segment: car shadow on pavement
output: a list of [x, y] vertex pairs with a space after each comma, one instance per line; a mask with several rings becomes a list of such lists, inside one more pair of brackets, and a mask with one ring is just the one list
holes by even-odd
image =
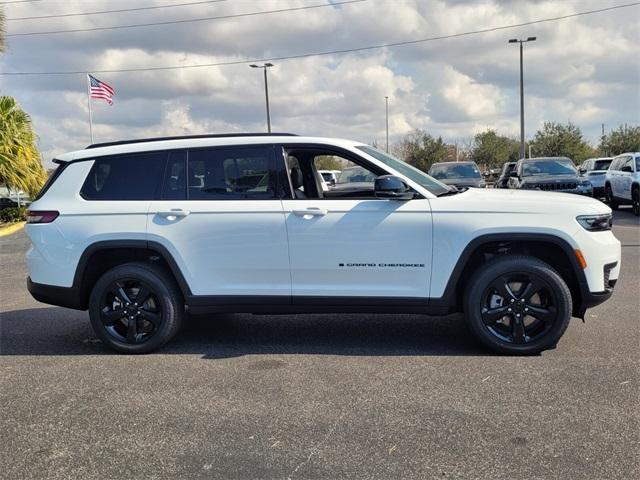
[[[460, 315], [452, 315], [445, 317], [431, 317], [424, 315], [313, 314], [305, 315], [279, 315], [219, 314], [188, 318], [181, 333], [164, 347], [158, 350], [156, 354], [196, 354], [205, 359], [231, 358], [251, 354], [301, 354], [362, 356], [405, 355], [482, 356], [492, 354], [479, 346], [467, 330]], [[115, 353], [95, 338], [86, 312], [51, 307], [11, 311], [0, 313], [0, 356], [15, 355], [107, 355]]]

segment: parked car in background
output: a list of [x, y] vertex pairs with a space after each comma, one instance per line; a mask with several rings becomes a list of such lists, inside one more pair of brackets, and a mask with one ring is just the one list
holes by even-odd
[[0, 210], [5, 210], [3, 209], [9, 208], [18, 207], [18, 203], [10, 198], [2, 197], [0, 199]]
[[448, 185], [462, 188], [467, 187], [471, 187], [486, 188], [486, 183], [476, 163], [472, 161], [464, 161], [462, 162], [446, 162], [434, 163], [429, 170], [429, 175]]
[[578, 169], [582, 177], [590, 181], [593, 188], [593, 196], [597, 198], [603, 198], [605, 195], [605, 175], [613, 159], [612, 157], [604, 157], [600, 158], [593, 158], [584, 161]]
[[508, 184], [511, 172], [514, 172], [517, 162], [506, 162], [503, 166], [499, 176], [494, 185], [494, 188], [508, 188]]
[[323, 178], [327, 185], [334, 185], [338, 182], [337, 181], [339, 174], [340, 176], [341, 170], [318, 170], [318, 172]]
[[607, 201], [613, 210], [617, 209], [620, 204], [632, 204], [633, 212], [636, 216], [640, 216], [640, 152], [633, 153], [625, 153], [615, 157], [605, 175], [605, 192]]
[[340, 192], [345, 194], [349, 193], [356, 196], [366, 192], [373, 191], [374, 187], [375, 176], [371, 172], [360, 166], [347, 167], [339, 173], [336, 183], [330, 189], [335, 192]]
[[509, 188], [563, 192], [579, 194], [593, 197], [593, 189], [590, 182], [580, 177], [579, 173], [572, 160], [566, 157], [539, 157], [519, 160], [514, 171], [510, 175]]

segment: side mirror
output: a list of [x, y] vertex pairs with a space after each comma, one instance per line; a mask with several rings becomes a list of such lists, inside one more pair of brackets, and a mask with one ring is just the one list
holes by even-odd
[[633, 169], [630, 165], [626, 165], [622, 167], [621, 170], [623, 172], [633, 173]]
[[587, 172], [586, 168], [581, 166], [581, 167], [578, 168], [579, 173], [581, 174], [585, 174]]
[[513, 178], [517, 178], [519, 177], [517, 172], [516, 170], [509, 172], [509, 177]]
[[333, 178], [329, 180], [328, 185], [333, 186], [335, 186], [336, 182], [337, 181]]
[[376, 178], [374, 182], [374, 195], [378, 198], [382, 198], [400, 200], [409, 200], [413, 198], [413, 192], [405, 182], [401, 178], [390, 175], [383, 175]]

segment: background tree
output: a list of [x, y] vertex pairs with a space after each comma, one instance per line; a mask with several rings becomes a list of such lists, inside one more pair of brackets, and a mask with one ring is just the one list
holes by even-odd
[[506, 136], [498, 135], [495, 130], [490, 129], [475, 135], [470, 155], [472, 160], [486, 168], [499, 168], [506, 162], [518, 160], [520, 144], [517, 140]]
[[345, 165], [337, 157], [329, 155], [317, 156], [315, 160], [315, 165], [318, 170], [341, 170], [345, 168]]
[[417, 129], [404, 137], [394, 148], [394, 153], [400, 158], [423, 171], [427, 172], [433, 163], [444, 161], [449, 153], [449, 146], [443, 141], [441, 137], [435, 138], [429, 134], [422, 130]]
[[13, 97], [4, 96], [0, 98], [0, 184], [4, 184], [7, 188], [26, 191], [30, 196], [35, 196], [41, 188], [46, 178], [46, 173], [40, 161], [40, 155], [36, 147], [37, 137], [33, 131], [31, 119], [22, 109]]
[[542, 128], [537, 131], [531, 144], [533, 155], [537, 157], [546, 156], [565, 156], [571, 158], [575, 163], [579, 163], [586, 159], [594, 156], [596, 152], [584, 139], [580, 128], [571, 123], [563, 124], [556, 122], [545, 122]]
[[640, 151], [640, 126], [634, 126], [620, 125], [617, 129], [613, 130], [602, 138], [601, 142], [598, 148], [599, 155], [614, 156], [627, 152], [636, 152]]

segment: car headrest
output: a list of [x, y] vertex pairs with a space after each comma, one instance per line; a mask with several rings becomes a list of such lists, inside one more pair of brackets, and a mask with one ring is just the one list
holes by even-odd
[[303, 178], [301, 170], [295, 167], [294, 167], [290, 169], [290, 176], [293, 189], [297, 189], [303, 186]]

